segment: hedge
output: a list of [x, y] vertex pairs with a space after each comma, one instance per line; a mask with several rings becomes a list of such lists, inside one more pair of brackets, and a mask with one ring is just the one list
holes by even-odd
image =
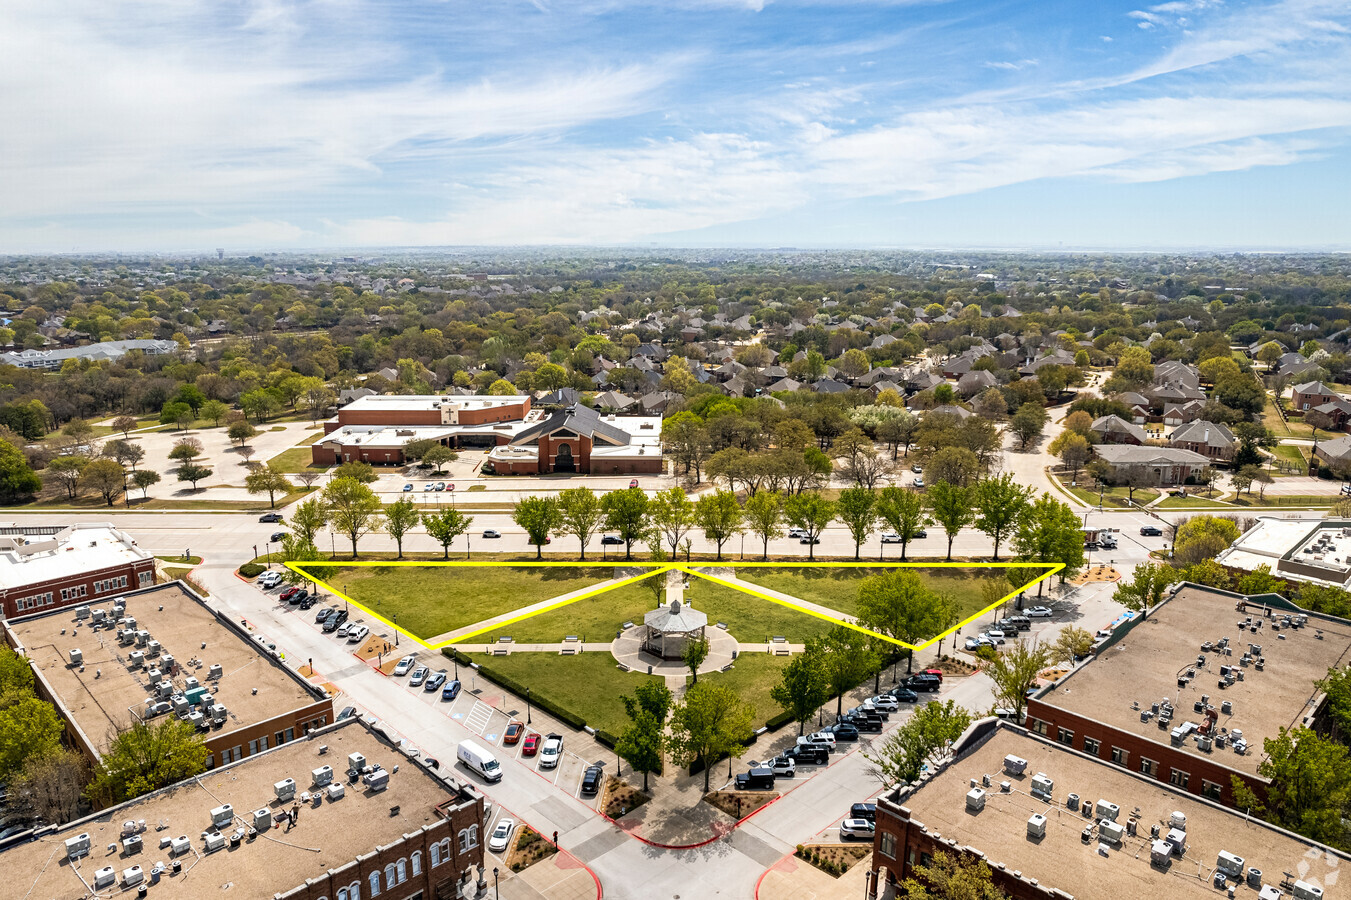
[[256, 577], [266, 570], [266, 566], [259, 564], [250, 562], [240, 566], [238, 571], [243, 576], [247, 578], [252, 578]]
[[764, 727], [769, 731], [775, 731], [791, 723], [795, 723], [792, 712], [784, 711], [768, 720]]
[[[495, 671], [488, 666], [480, 663], [476, 664], [465, 654], [453, 648], [445, 648], [442, 653], [463, 665], [477, 665], [477, 674], [524, 699], [527, 695], [527, 688], [509, 676]], [[531, 702], [535, 707], [553, 715], [566, 724], [581, 731], [586, 725], [585, 720], [571, 711], [554, 703], [548, 699], [532, 692], [529, 694]]]

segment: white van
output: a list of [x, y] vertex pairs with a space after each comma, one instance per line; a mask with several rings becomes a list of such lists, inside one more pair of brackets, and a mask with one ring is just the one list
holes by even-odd
[[500, 781], [502, 777], [502, 771], [499, 763], [492, 753], [486, 748], [471, 740], [465, 740], [458, 745], [457, 758], [471, 770], [490, 783], [495, 783]]

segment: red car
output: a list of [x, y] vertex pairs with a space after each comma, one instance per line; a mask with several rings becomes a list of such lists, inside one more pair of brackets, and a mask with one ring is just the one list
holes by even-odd
[[504, 735], [504, 744], [513, 745], [520, 741], [525, 731], [525, 725], [517, 721], [513, 721], [508, 725]]
[[531, 733], [526, 736], [522, 746], [522, 756], [534, 756], [537, 752], [539, 748], [541, 737], [538, 733]]
[[637, 479], [631, 479], [629, 486], [631, 488], [636, 488], [640, 485]]
[[303, 588], [296, 586], [288, 589], [280, 595], [280, 599], [285, 602], [288, 601], [299, 593]]

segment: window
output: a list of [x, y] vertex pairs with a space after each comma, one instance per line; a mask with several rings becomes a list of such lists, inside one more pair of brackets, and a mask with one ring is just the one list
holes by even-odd
[[288, 742], [294, 740], [294, 727], [288, 727], [285, 731], [285, 740]]
[[1046, 736], [1048, 732], [1048, 724], [1044, 721], [1037, 719], [1029, 719], [1028, 726], [1031, 730], [1043, 736]]
[[264, 736], [249, 742], [249, 754], [252, 755], [268, 749], [268, 738]]
[[141, 586], [145, 586], [146, 583], [153, 580], [153, 574], [149, 572], [143, 572], [139, 574], [139, 581]]
[[1211, 799], [1220, 800], [1222, 795], [1222, 785], [1208, 781], [1203, 779], [1203, 795]]
[[1094, 756], [1098, 756], [1100, 749], [1100, 742], [1096, 739], [1085, 737], [1083, 741], [1083, 751]]
[[377, 871], [369, 874], [368, 878], [370, 889], [370, 895], [373, 897], [377, 896], [381, 893], [380, 888], [380, 873]]
[[1127, 764], [1129, 753], [1123, 748], [1113, 746], [1111, 750], [1111, 761], [1118, 765], [1124, 766]]
[[1073, 732], [1062, 727], [1058, 729], [1058, 740], [1059, 742], [1068, 746], [1072, 746], [1074, 734]]
[[284, 737], [284, 732], [279, 731], [274, 734], [274, 741], [275, 745], [279, 746], [285, 742]]
[[1140, 762], [1140, 773], [1151, 776], [1155, 775], [1157, 768], [1157, 763], [1152, 760], [1142, 758]]
[[422, 856], [421, 851], [416, 851], [411, 854], [410, 858], [412, 873], [412, 875], [416, 877], [422, 873], [421, 856]]
[[1185, 789], [1187, 788], [1189, 779], [1189, 774], [1174, 768], [1170, 770], [1170, 776], [1169, 780], [1172, 785]]
[[895, 858], [896, 844], [895, 834], [883, 831], [880, 837], [880, 852], [887, 857], [893, 859]]
[[400, 884], [404, 883], [407, 879], [407, 867], [406, 860], [401, 859], [396, 863], [397, 883]]
[[398, 883], [395, 872], [395, 865], [392, 863], [385, 867], [384, 873], [386, 889], [391, 889]]
[[459, 834], [459, 848], [460, 852], [465, 852], [478, 846], [478, 839], [477, 837], [478, 825], [473, 825], [468, 828], [461, 830]]
[[431, 844], [429, 849], [430, 855], [430, 863], [432, 867], [438, 867], [441, 863], [440, 845], [436, 843]]

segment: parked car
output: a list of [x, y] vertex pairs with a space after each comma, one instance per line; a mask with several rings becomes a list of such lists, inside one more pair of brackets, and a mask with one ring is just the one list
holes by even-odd
[[335, 631], [339, 628], [341, 621], [336, 613], [326, 617], [322, 622], [322, 630], [326, 633]]
[[829, 750], [826, 746], [806, 745], [796, 745], [784, 751], [780, 756], [793, 760], [799, 765], [823, 765], [829, 763]]
[[414, 485], [411, 483], [406, 483], [403, 487], [403, 492], [410, 492], [414, 490]]
[[522, 756], [535, 756], [538, 751], [541, 740], [541, 736], [537, 733], [530, 733], [525, 738], [522, 744]]
[[915, 539], [923, 539], [927, 538], [927, 532], [924, 528], [920, 528], [914, 535]]
[[302, 589], [290, 595], [287, 599], [288, 604], [295, 605], [303, 603], [310, 595], [308, 589]]
[[427, 756], [423, 756], [419, 761], [426, 767], [435, 770], [440, 770], [440, 765], [439, 760], [435, 758]]
[[417, 666], [413, 671], [409, 681], [409, 686], [414, 687], [421, 686], [429, 675], [429, 669], [425, 666]]
[[912, 473], [917, 474], [922, 474], [923, 470], [920, 465], [916, 464], [917, 465], [912, 465], [911, 469]]
[[805, 545], [810, 544], [814, 545], [822, 543], [820, 537], [811, 538], [804, 536], [798, 542]]
[[862, 819], [875, 823], [876, 817], [876, 802], [859, 802], [852, 805], [849, 814], [849, 818]]
[[446, 482], [437, 482], [435, 488], [436, 492], [444, 492], [446, 489]]
[[284, 531], [278, 531], [273, 533], [270, 537], [270, 542], [275, 542], [280, 543], [287, 533]]
[[357, 710], [356, 706], [346, 706], [338, 715], [335, 721], [342, 721], [352, 717], [356, 714]]
[[1159, 527], [1150, 525], [1140, 527], [1140, 534], [1143, 536], [1163, 536], [1163, 531]]
[[508, 845], [515, 823], [511, 818], [504, 818], [499, 820], [491, 833], [488, 844], [488, 849], [492, 852], [504, 852]]
[[461, 689], [461, 683], [459, 679], [452, 679], [445, 684], [442, 690], [442, 701], [453, 701], [458, 695]]
[[281, 573], [274, 570], [269, 570], [260, 575], [256, 584], [265, 589], [270, 589], [279, 586], [283, 580]]
[[997, 648], [1005, 644], [1006, 640], [1001, 633], [990, 632], [979, 634], [979, 638], [989, 642]]
[[407, 674], [416, 663], [416, 655], [407, 655], [400, 659], [391, 673], [395, 676], [402, 676]]
[[795, 777], [796, 763], [794, 759], [784, 756], [778, 756], [764, 763], [766, 767], [770, 768], [773, 773], [776, 777]]
[[887, 692], [889, 696], [902, 703], [914, 703], [918, 701], [918, 696], [913, 690], [903, 687], [894, 688]]
[[602, 782], [603, 772], [603, 768], [597, 765], [593, 765], [588, 767], [585, 771], [581, 785], [581, 794], [594, 794], [598, 792]]
[[768, 791], [774, 789], [775, 773], [770, 767], [761, 767], [753, 768], [746, 772], [737, 774], [734, 782], [736, 790], [757, 790]]
[[880, 539], [882, 544], [897, 543], [903, 543], [902, 538], [899, 534], [887, 532], [882, 534]]
[[1030, 618], [1047, 618], [1053, 616], [1053, 610], [1045, 606], [1035, 606], [1023, 612]]
[[965, 650], [974, 652], [985, 646], [993, 648], [998, 648], [993, 640], [979, 636], [966, 637], [963, 645]]
[[[345, 639], [350, 631], [356, 626], [356, 623], [339, 622], [334, 626], [337, 630], [336, 636], [340, 639]], [[335, 618], [329, 620], [331, 624]], [[325, 631], [329, 630], [326, 624]]]
[[335, 607], [325, 607], [316, 614], [315, 622], [318, 624], [322, 624], [330, 617], [334, 615], [337, 611]]
[[335, 625], [339, 625], [346, 621], [349, 617], [349, 611], [346, 609], [337, 609], [333, 616], [330, 617], [330, 619], [336, 620]]
[[790, 538], [802, 538], [807, 536], [807, 531], [797, 526], [788, 528], [787, 535]]
[[499, 530], [495, 529], [485, 529], [482, 534], [482, 537], [486, 539], [497, 539], [501, 538], [501, 534]]
[[259, 523], [280, 523], [284, 521], [282, 514], [275, 512], [267, 512], [259, 518]]
[[830, 751], [834, 751], [836, 742], [834, 735], [828, 732], [823, 731], [819, 731], [807, 735], [799, 736], [796, 740], [796, 744], [801, 745], [806, 745], [823, 747]]
[[551, 733], [546, 736], [539, 753], [539, 768], [552, 768], [558, 765], [563, 748], [563, 737], [557, 734]]
[[[828, 730], [832, 733], [837, 742], [854, 742], [858, 740], [860, 731], [855, 725], [847, 723], [838, 723], [832, 726], [828, 726]], [[877, 731], [881, 730], [880, 721], [878, 724]]]
[[920, 476], [915, 476], [913, 483], [914, 488], [924, 488], [925, 484], [923, 478]]
[[443, 671], [438, 671], [430, 676], [427, 680], [424, 686], [424, 691], [429, 692], [434, 692], [440, 689], [447, 679], [447, 673]]
[[640, 485], [637, 479], [631, 479], [629, 484], [629, 488], [636, 488]]
[[435, 483], [428, 483], [424, 485], [423, 492], [431, 492], [435, 490]]
[[602, 535], [600, 542], [603, 545], [623, 545], [624, 541], [620, 537], [613, 535]]
[[899, 703], [897, 699], [891, 696], [885, 694], [881, 694], [871, 699], [872, 704], [879, 710], [887, 712], [896, 712], [899, 708]]
[[860, 839], [873, 840], [875, 832], [875, 824], [865, 819], [850, 818], [842, 821], [839, 831], [841, 840]]
[[858, 740], [859, 734], [863, 732], [872, 733], [880, 733], [883, 729], [883, 724], [881, 720], [860, 715], [845, 715], [837, 717], [836, 725], [828, 726], [839, 742], [850, 742]]
[[281, 593], [279, 599], [284, 602], [288, 602], [292, 597], [299, 593], [303, 588], [296, 586], [294, 586], [289, 588]]
[[1007, 633], [1011, 629], [1019, 631], [1027, 631], [1031, 629], [1032, 624], [1029, 617], [1021, 615], [1015, 615], [1007, 617], [999, 622], [996, 626]]
[[512, 721], [508, 725], [504, 734], [503, 743], [507, 745], [513, 745], [519, 742], [524, 734], [525, 730], [524, 724], [519, 721]]
[[370, 631], [369, 627], [363, 624], [359, 624], [349, 630], [347, 637], [348, 643], [357, 643], [363, 640], [369, 635]]
[[905, 686], [917, 692], [927, 691], [930, 692], [937, 692], [941, 686], [941, 682], [935, 677], [926, 673], [917, 673], [908, 677], [905, 682]]
[[309, 595], [298, 604], [300, 609], [307, 610], [313, 607], [317, 602], [317, 597], [313, 595]]

